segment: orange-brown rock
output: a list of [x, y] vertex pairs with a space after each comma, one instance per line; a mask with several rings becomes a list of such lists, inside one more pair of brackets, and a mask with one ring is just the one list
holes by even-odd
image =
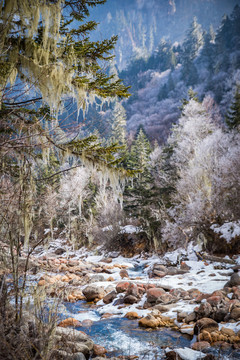
[[81, 322], [80, 322], [77, 320], [73, 318], [68, 318], [66, 319], [61, 321], [58, 325], [58, 326], [63, 327], [78, 327], [82, 326]]
[[199, 320], [198, 320], [195, 325], [194, 330], [194, 334], [197, 335], [203, 331], [204, 330], [210, 333], [214, 331], [218, 330], [218, 323], [212, 319], [208, 318], [203, 318]]
[[229, 341], [231, 342], [229, 343], [236, 344], [240, 344], [240, 337], [235, 335], [236, 336], [230, 336]]
[[72, 294], [76, 299], [76, 301], [80, 300], [84, 300], [85, 298], [81, 291], [78, 290], [78, 291], [72, 293]]
[[210, 347], [211, 346], [209, 342], [205, 341], [199, 341], [201, 342], [196, 342], [192, 344], [191, 348], [194, 350], [199, 351], [201, 351], [205, 349]]
[[114, 278], [111, 276], [107, 278], [107, 281], [114, 281]]
[[102, 315], [101, 318], [101, 319], [105, 319], [109, 318], [113, 316], [114, 315], [110, 313], [106, 313]]
[[234, 331], [234, 330], [228, 328], [222, 327], [221, 329], [221, 333], [224, 335], [226, 335], [230, 337], [231, 336], [235, 336], [236, 335]]
[[117, 293], [121, 293], [126, 291], [129, 285], [129, 282], [121, 282], [117, 284], [116, 289]]
[[65, 282], [69, 282], [70, 280], [68, 276], [66, 275], [64, 275], [61, 280], [61, 281]]
[[147, 316], [142, 318], [142, 319], [139, 320], [139, 326], [149, 328], [157, 328], [159, 325], [159, 320], [154, 317], [153, 315], [149, 314]]
[[102, 346], [95, 344], [94, 344], [93, 348], [93, 352], [95, 356], [104, 356], [107, 352], [107, 350]]
[[230, 315], [232, 319], [236, 320], [240, 319], [240, 307], [236, 307], [231, 310], [231, 314]]
[[207, 301], [208, 303], [213, 306], [217, 306], [221, 301], [223, 297], [224, 296], [213, 295], [209, 297], [208, 296]]
[[70, 302], [75, 302], [76, 301], [76, 297], [74, 295], [70, 294], [68, 295], [66, 300]]
[[113, 266], [120, 269], [122, 268], [121, 265], [117, 264], [114, 264]]
[[199, 338], [200, 341], [206, 341], [210, 343], [214, 342], [213, 341], [211, 334], [207, 331], [205, 330], [203, 330], [200, 335]]
[[41, 280], [39, 280], [38, 285], [39, 286], [45, 286], [46, 285], [46, 281], [43, 279]]
[[157, 301], [161, 296], [165, 294], [165, 291], [161, 288], [149, 288], [151, 289], [147, 290], [147, 302], [152, 303], [156, 303]]
[[213, 343], [212, 346], [215, 346], [222, 349], [227, 349], [231, 347], [231, 344], [223, 341], [217, 341]]
[[140, 317], [136, 312], [127, 312], [125, 316], [127, 318], [130, 320], [137, 319], [141, 318]]
[[119, 275], [120, 273], [120, 277], [123, 279], [124, 278], [129, 278], [129, 277], [128, 273], [126, 269], [121, 269]]

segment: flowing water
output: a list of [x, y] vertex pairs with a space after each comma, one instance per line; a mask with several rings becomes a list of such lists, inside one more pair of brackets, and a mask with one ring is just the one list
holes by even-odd
[[76, 328], [78, 330], [82, 330], [90, 335], [94, 342], [105, 347], [108, 351], [108, 356], [116, 356], [123, 355], [128, 356], [137, 355], [141, 359], [161, 359], [163, 356], [163, 348], [170, 346], [178, 347], [190, 346], [191, 337], [183, 335], [170, 329], [164, 328], [157, 330], [152, 330], [148, 331], [140, 328], [137, 320], [129, 320], [125, 318], [113, 318], [100, 320], [100, 315], [96, 309], [88, 308], [89, 306], [84, 302], [80, 301], [76, 303], [64, 303], [68, 317], [71, 315], [75, 318], [81, 321], [86, 319], [90, 319], [94, 320], [91, 326]]

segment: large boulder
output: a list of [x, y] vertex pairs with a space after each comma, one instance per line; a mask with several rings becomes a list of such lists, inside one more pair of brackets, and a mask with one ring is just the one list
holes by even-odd
[[65, 352], [67, 351], [55, 349], [52, 353], [52, 357], [57, 359], [72, 360], [86, 360], [86, 359], [85, 355], [81, 352], [71, 353]]
[[121, 293], [125, 292], [128, 288], [129, 286], [129, 282], [123, 281], [119, 283], [118, 283], [116, 287], [116, 289], [117, 293]]
[[240, 319], [240, 307], [234, 307], [231, 311], [230, 315], [231, 319], [236, 320]]
[[[147, 302], [150, 303], [158, 303], [159, 298], [163, 295], [167, 293], [161, 288], [149, 288], [151, 289], [147, 290]], [[160, 300], [159, 302], [161, 302]]]
[[239, 277], [238, 273], [234, 272], [231, 276], [230, 280], [223, 286], [226, 287], [231, 287], [229, 288], [240, 285], [240, 275]]
[[138, 302], [138, 298], [133, 295], [128, 295], [124, 297], [123, 302], [126, 304], [133, 304]]
[[210, 333], [214, 331], [218, 330], [218, 323], [212, 319], [208, 318], [203, 318], [199, 320], [198, 320], [195, 325], [194, 330], [194, 334], [197, 335], [201, 333], [204, 330]]
[[132, 295], [136, 297], [140, 296], [139, 295], [139, 289], [137, 285], [133, 283], [130, 283], [127, 289], [126, 295], [129, 296], [127, 295]]
[[139, 325], [140, 327], [153, 328], [157, 328], [159, 325], [159, 320], [154, 317], [153, 315], [149, 314], [147, 316], [142, 318], [142, 319], [139, 320]]
[[63, 327], [80, 327], [82, 326], [81, 322], [75, 319], [70, 317], [70, 318], [65, 319], [61, 321], [58, 325], [58, 326]]
[[207, 302], [203, 303], [201, 303], [199, 307], [195, 309], [195, 311], [197, 314], [197, 318], [199, 319], [204, 318], [208, 318], [212, 312], [212, 306]]
[[[78, 348], [77, 350], [75, 346], [75, 352], [84, 352], [84, 354], [86, 354], [86, 350], [87, 348], [89, 353], [93, 348], [94, 344], [93, 342], [88, 335], [83, 332], [78, 331], [70, 328], [58, 327], [57, 326], [55, 334], [57, 338], [60, 343], [70, 343], [70, 345], [75, 344], [79, 344]], [[81, 345], [85, 345], [84, 349], [80, 350], [79, 349], [80, 344]]]
[[205, 341], [198, 341], [200, 342], [196, 342], [191, 345], [191, 347], [192, 349], [197, 351], [201, 351], [210, 347], [211, 346], [209, 342]]
[[118, 293], [114, 290], [112, 291], [106, 295], [104, 296], [103, 301], [105, 304], [109, 304], [110, 303], [116, 298], [117, 294]]
[[98, 286], [92, 285], [88, 285], [90, 286], [85, 287], [82, 292], [87, 300], [88, 301], [94, 301], [96, 299], [101, 299], [105, 296], [105, 292], [103, 288]]
[[107, 350], [102, 346], [95, 344], [93, 348], [93, 354], [96, 356], [105, 356], [105, 355], [107, 352]]
[[232, 291], [233, 289], [233, 294], [232, 299], [235, 299], [240, 300], [240, 288], [238, 287], [233, 287]]
[[155, 276], [161, 278], [165, 277], [166, 276], [166, 272], [163, 272], [156, 269], [153, 269], [152, 274], [153, 278]]
[[166, 276], [167, 272], [167, 267], [163, 266], [165, 265], [158, 264], [154, 264], [151, 274], [154, 277], [158, 277], [162, 278], [162, 277]]
[[167, 275], [173, 275], [184, 274], [188, 272], [188, 270], [180, 269], [176, 267], [168, 267], [167, 270]]
[[127, 312], [125, 315], [126, 318], [130, 320], [138, 319], [141, 317], [135, 312]]

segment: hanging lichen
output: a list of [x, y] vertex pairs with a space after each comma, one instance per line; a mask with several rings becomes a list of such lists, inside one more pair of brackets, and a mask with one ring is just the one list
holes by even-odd
[[[113, 77], [108, 78], [102, 71], [97, 62], [109, 59], [108, 52], [113, 48], [116, 41], [116, 36], [109, 40], [105, 40], [101, 43], [91, 43], [85, 35], [97, 26], [93, 21], [80, 26], [72, 36], [68, 30], [64, 31], [63, 9], [65, 4], [64, 0], [51, 1], [47, 0], [4, 0], [0, 6], [1, 21], [0, 26], [1, 33], [0, 46], [0, 64], [2, 68], [0, 72], [0, 84], [2, 88], [8, 83], [13, 84], [18, 73], [22, 81], [30, 84], [41, 94], [43, 101], [49, 105], [52, 115], [57, 116], [63, 105], [64, 96], [72, 97], [76, 99], [78, 109], [87, 110], [89, 105], [96, 101], [96, 96], [105, 98], [108, 102], [111, 97], [116, 95], [124, 97], [129, 96], [126, 87], [120, 84], [119, 80], [113, 81]], [[80, 10], [80, 15], [85, 13], [85, 10]], [[93, 1], [92, 6], [98, 4]]]

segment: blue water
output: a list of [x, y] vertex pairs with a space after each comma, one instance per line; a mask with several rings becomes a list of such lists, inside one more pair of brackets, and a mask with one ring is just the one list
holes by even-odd
[[[96, 319], [91, 326], [83, 326], [75, 329], [86, 332], [95, 343], [104, 347], [108, 350], [107, 357], [118, 356], [122, 355], [127, 356], [138, 356], [138, 360], [160, 360], [165, 359], [164, 351], [165, 347], [176, 348], [191, 347], [192, 337], [172, 330], [168, 328], [162, 328], [155, 330], [149, 330], [138, 327], [138, 320], [129, 320], [125, 318], [112, 318], [100, 320], [100, 315], [98, 312], [97, 307], [90, 305], [83, 301], [79, 301], [75, 303], [64, 303], [65, 313], [60, 314], [61, 318], [72, 316], [79, 319]], [[208, 352], [214, 354], [218, 360], [231, 360], [240, 359], [240, 351], [231, 349], [222, 351], [218, 348], [211, 348]]]
[[[89, 334], [94, 342], [105, 347], [108, 351], [107, 356], [118, 356], [123, 355], [128, 356], [135, 355], [142, 359], [150, 360], [155, 359], [163, 359], [163, 348], [170, 346], [171, 347], [179, 347], [190, 346], [191, 337], [179, 333], [167, 328], [162, 328], [158, 330], [148, 330], [140, 328], [137, 320], [129, 320], [125, 318], [110, 318], [108, 319], [94, 321], [91, 327], [80, 327], [76, 330], [81, 330]], [[90, 308], [85, 302], [81, 301], [75, 303], [64, 303], [67, 312], [67, 316], [80, 314], [87, 310], [91, 312], [90, 319], [93, 314], [100, 318], [100, 316], [97, 309]]]

